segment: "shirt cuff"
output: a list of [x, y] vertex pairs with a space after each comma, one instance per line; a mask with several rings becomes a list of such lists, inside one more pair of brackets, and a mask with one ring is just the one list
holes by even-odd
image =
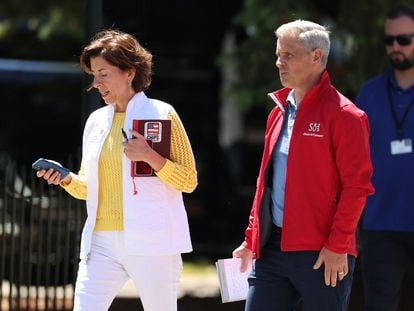
[[173, 174], [175, 170], [175, 165], [173, 162], [168, 159], [166, 159], [166, 162], [162, 168], [155, 174], [163, 180], [168, 180]]
[[69, 192], [72, 190], [76, 189], [78, 186], [76, 180], [77, 182], [77, 175], [71, 172], [70, 173], [70, 177], [71, 175], [72, 179], [70, 183], [63, 182], [63, 181], [59, 184], [61, 187]]

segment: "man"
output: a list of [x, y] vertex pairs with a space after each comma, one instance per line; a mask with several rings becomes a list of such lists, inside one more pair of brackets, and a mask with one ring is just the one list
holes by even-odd
[[249, 277], [249, 289], [245, 311], [274, 311], [293, 310], [300, 300], [304, 310], [333, 311], [347, 309], [350, 293], [356, 253], [355, 240], [356, 227], [368, 194], [374, 193], [370, 180], [372, 172], [369, 149], [369, 128], [367, 116], [332, 86], [326, 68], [330, 45], [329, 32], [322, 26], [308, 21], [299, 20], [283, 25], [277, 29], [276, 65], [284, 88], [269, 95], [276, 105], [268, 117], [262, 161], [249, 223], [243, 244], [233, 251], [233, 256], [242, 258], [242, 272], [246, 269], [252, 258], [256, 258], [254, 271]]
[[364, 84], [357, 97], [356, 102], [369, 116], [372, 131], [370, 142], [374, 172], [372, 181], [376, 189], [376, 194], [368, 199], [362, 222], [362, 245], [361, 258], [365, 297], [365, 310], [386, 311], [397, 310], [402, 282], [408, 267], [414, 263], [414, 155], [413, 151], [414, 127], [414, 6], [398, 6], [386, 19], [384, 40], [386, 52], [392, 68]]

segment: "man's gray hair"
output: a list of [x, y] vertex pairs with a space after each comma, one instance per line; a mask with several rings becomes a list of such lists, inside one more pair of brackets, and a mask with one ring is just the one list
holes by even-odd
[[275, 34], [277, 38], [288, 36], [292, 36], [297, 37], [307, 52], [310, 52], [319, 47], [322, 51], [322, 65], [326, 68], [330, 47], [329, 31], [323, 26], [316, 23], [304, 20], [296, 20], [282, 25], [276, 29]]

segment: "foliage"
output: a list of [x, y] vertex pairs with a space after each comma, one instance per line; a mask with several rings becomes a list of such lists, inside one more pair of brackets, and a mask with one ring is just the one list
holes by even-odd
[[275, 44], [274, 30], [283, 23], [297, 19], [308, 19], [328, 26], [331, 31], [331, 53], [328, 65], [328, 69], [335, 86], [342, 92], [352, 98], [364, 81], [383, 70], [386, 66], [386, 59], [382, 42], [382, 34], [385, 17], [393, 4], [393, 0], [377, 1], [337, 1], [333, 9], [329, 10], [328, 4], [320, 1], [258, 0], [245, 0], [243, 10], [234, 18], [234, 28], [240, 27], [245, 31], [246, 37], [238, 46], [234, 54], [221, 57], [220, 64], [225, 64], [235, 57], [239, 59], [240, 80], [229, 92], [238, 98], [237, 102], [242, 108], [247, 109], [255, 105], [272, 104], [264, 98], [264, 94], [279, 88], [280, 86], [275, 63], [276, 58], [274, 54]]
[[[74, 37], [81, 39], [83, 38], [84, 30], [83, 23], [84, 25], [85, 9], [83, 1], [63, 1], [43, 0], [40, 2], [21, 0], [9, 0], [0, 2], [0, 10], [2, 13], [1, 23], [4, 29], [11, 31], [15, 31], [22, 27], [26, 27], [30, 30], [35, 31], [40, 39], [46, 40], [55, 33], [67, 33]], [[5, 35], [4, 31], [1, 35]]]
[[[339, 11], [340, 11], [337, 22], [338, 27], [337, 34], [344, 47], [346, 58], [344, 65], [344, 69], [345, 73], [343, 79], [336, 81], [337, 87], [351, 97], [355, 96], [359, 88], [366, 80], [371, 78], [386, 69], [388, 65], [388, 61], [385, 54], [385, 49], [382, 42], [386, 17], [392, 8], [396, 5], [404, 3], [404, 0], [397, 3], [392, 0], [376, 1], [361, 1], [354, 5], [343, 1]], [[411, 2], [405, 1], [406, 4]]]
[[241, 42], [234, 53], [222, 56], [219, 62], [220, 65], [224, 65], [229, 62], [234, 58], [238, 59], [238, 68], [240, 78], [230, 91], [236, 98], [236, 103], [246, 110], [253, 105], [262, 105], [270, 102], [266, 100], [264, 95], [271, 91], [280, 87], [275, 64], [275, 37], [274, 33], [276, 26], [289, 20], [300, 18], [304, 19], [313, 17], [311, 13], [315, 11], [312, 4], [308, 2], [281, 0], [277, 1], [267, 0], [245, 0], [243, 10], [234, 18], [234, 29], [241, 28], [245, 31], [246, 39]]
[[80, 0], [66, 0], [62, 1], [44, 0], [40, 1], [12, 0], [0, 1], [0, 38], [2, 45], [6, 46], [7, 43], [18, 43], [8, 47], [10, 51], [2, 54], [6, 54], [14, 55], [18, 57], [26, 58], [27, 51], [33, 51], [33, 45], [43, 48], [43, 52], [35, 52], [33, 58], [54, 58], [49, 55], [57, 55], [66, 49], [72, 51], [74, 45], [81, 43], [84, 37], [86, 9], [85, 2]]
[[193, 275], [206, 276], [211, 275], [215, 275], [216, 271], [215, 266], [208, 261], [206, 260], [194, 260], [194, 259], [190, 261], [188, 260], [184, 261], [183, 266], [183, 276], [190, 275], [195, 276]]

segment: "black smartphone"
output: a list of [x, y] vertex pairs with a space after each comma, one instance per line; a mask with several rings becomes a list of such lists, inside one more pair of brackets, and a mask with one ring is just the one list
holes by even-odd
[[70, 172], [70, 170], [57, 164], [52, 161], [42, 158], [37, 159], [32, 165], [32, 168], [36, 170], [49, 170], [50, 168], [54, 170], [54, 171], [58, 171], [61, 175], [61, 180], [65, 178]]

